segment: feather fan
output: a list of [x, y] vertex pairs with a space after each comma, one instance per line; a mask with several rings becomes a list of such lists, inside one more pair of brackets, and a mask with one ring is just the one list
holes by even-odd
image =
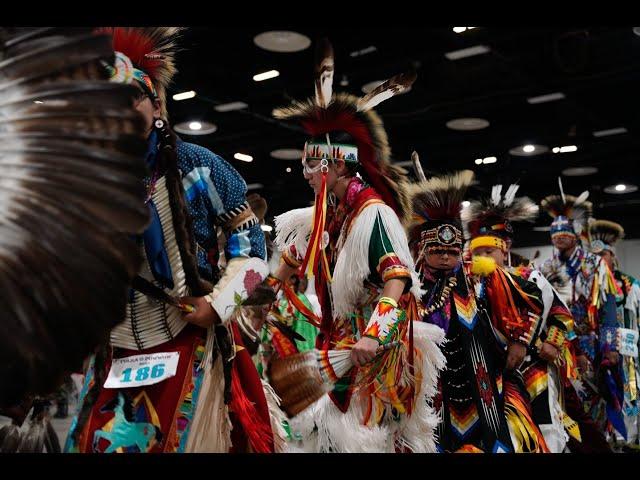
[[84, 359], [102, 342], [107, 340], [109, 331], [124, 318], [128, 284], [142, 264], [138, 249], [130, 235], [141, 233], [148, 222], [142, 179], [146, 174], [143, 158], [145, 149], [142, 120], [131, 105], [135, 87], [108, 82], [103, 62], [113, 63], [114, 55], [110, 36], [92, 34], [88, 29], [22, 28], [4, 30], [1, 35], [0, 94], [0, 305], [4, 318], [0, 325], [0, 405], [12, 405], [29, 394], [48, 394], [56, 388], [66, 372], [80, 370]]

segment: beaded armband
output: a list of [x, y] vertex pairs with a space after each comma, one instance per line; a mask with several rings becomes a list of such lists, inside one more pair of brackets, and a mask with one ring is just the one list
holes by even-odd
[[565, 340], [565, 335], [564, 331], [557, 326], [553, 325], [548, 330], [547, 336], [545, 342], [550, 344], [554, 346], [560, 350], [564, 344]]
[[384, 344], [388, 337], [393, 337], [399, 324], [406, 319], [406, 313], [402, 310], [398, 308], [398, 304], [394, 299], [387, 297], [381, 297], [372, 314], [369, 322], [363, 336], [375, 339]]

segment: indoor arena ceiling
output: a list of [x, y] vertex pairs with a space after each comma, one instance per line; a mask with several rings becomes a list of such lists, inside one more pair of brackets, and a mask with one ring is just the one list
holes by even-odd
[[[297, 127], [272, 119], [271, 110], [294, 99], [304, 99], [313, 93], [314, 40], [326, 35], [334, 45], [336, 63], [333, 90], [362, 95], [362, 87], [414, 67], [419, 77], [411, 90], [378, 107], [388, 132], [395, 162], [407, 162], [413, 150], [418, 152], [427, 175], [467, 168], [476, 171], [478, 183], [469, 191], [469, 199], [488, 193], [494, 183], [521, 183], [520, 193], [538, 201], [547, 194], [558, 192], [557, 176], [562, 176], [565, 192], [577, 195], [588, 188], [596, 216], [622, 222], [629, 238], [640, 237], [640, 191], [633, 191], [640, 183], [636, 165], [640, 145], [638, 111], [640, 76], [640, 38], [633, 28], [524, 28], [472, 27], [458, 33], [452, 27], [388, 29], [297, 28], [291, 25], [267, 29], [295, 31], [311, 40], [311, 46], [295, 52], [274, 52], [259, 47], [254, 39], [266, 29], [188, 28], [184, 34], [178, 60], [179, 73], [168, 98], [172, 124], [199, 122], [203, 133], [211, 122], [218, 129], [206, 135], [181, 134], [183, 139], [204, 145], [228, 160], [244, 177], [252, 189], [269, 201], [268, 221], [285, 210], [309, 205], [313, 195], [301, 174], [300, 158], [276, 159], [271, 152], [283, 149], [301, 149], [306, 137]], [[521, 227], [516, 247], [548, 243], [548, 233], [539, 229], [549, 224], [548, 216], [541, 214], [536, 226]], [[306, 47], [305, 37], [273, 36], [274, 45]], [[276, 69], [280, 76], [255, 82], [254, 75]], [[171, 95], [195, 90], [195, 97], [179, 101], [171, 99]], [[236, 152], [253, 157], [251, 163], [235, 159]], [[232, 102], [244, 103], [239, 110]]]

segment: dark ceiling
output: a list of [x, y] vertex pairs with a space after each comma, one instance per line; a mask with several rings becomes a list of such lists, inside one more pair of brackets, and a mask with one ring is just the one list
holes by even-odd
[[[414, 67], [419, 76], [411, 91], [384, 103], [378, 108], [388, 131], [395, 162], [408, 161], [413, 150], [418, 150], [427, 175], [467, 168], [475, 170], [479, 182], [470, 190], [469, 199], [486, 194], [494, 183], [520, 182], [520, 193], [538, 201], [548, 194], [558, 192], [557, 178], [566, 167], [591, 166], [599, 169], [598, 173], [586, 176], [563, 176], [564, 191], [576, 195], [589, 188], [597, 217], [622, 222], [629, 238], [640, 237], [640, 191], [615, 195], [602, 191], [607, 186], [620, 183], [640, 185], [637, 165], [640, 141], [637, 137], [640, 75], [640, 39], [631, 28], [518, 28], [478, 27], [458, 35], [451, 27], [433, 28], [310, 29], [288, 27], [314, 40], [327, 35], [334, 45], [336, 64], [334, 90], [362, 95], [361, 85], [388, 77]], [[297, 53], [273, 53], [257, 47], [252, 40], [262, 29], [213, 29], [198, 27], [185, 31], [172, 93], [195, 89], [197, 97], [182, 101], [168, 100], [172, 124], [190, 120], [206, 120], [219, 126], [215, 134], [182, 137], [210, 148], [233, 164], [249, 183], [264, 185], [255, 189], [269, 201], [268, 219], [289, 209], [309, 205], [313, 195], [302, 176], [299, 160], [276, 160], [269, 153], [277, 148], [302, 148], [306, 135], [270, 117], [274, 107], [285, 105], [292, 99], [304, 99], [313, 93], [313, 46]], [[479, 117], [490, 121], [490, 127], [475, 131], [455, 131], [446, 127], [447, 121], [464, 117]], [[548, 244], [548, 234], [523, 225], [517, 242], [518, 246]], [[446, 58], [444, 53], [477, 45], [489, 46], [489, 53], [453, 61]], [[549, 152], [531, 156], [510, 155], [509, 150], [527, 144], [547, 145]], [[248, 104], [245, 110], [222, 113], [215, 111], [213, 105], [239, 100]], [[561, 91], [566, 98], [541, 104], [528, 104], [527, 98]], [[277, 68], [280, 77], [254, 83], [253, 74]], [[622, 127], [627, 133], [597, 137], [592, 132]], [[577, 145], [577, 151], [570, 153], [551, 153], [553, 146]], [[237, 151], [253, 156], [253, 162], [245, 163], [232, 158]], [[497, 156], [497, 163], [476, 165], [474, 159]], [[349, 54], [374, 45], [374, 52], [353, 57]], [[546, 215], [540, 215], [537, 226], [549, 224]], [[345, 75], [349, 85], [339, 85]]]

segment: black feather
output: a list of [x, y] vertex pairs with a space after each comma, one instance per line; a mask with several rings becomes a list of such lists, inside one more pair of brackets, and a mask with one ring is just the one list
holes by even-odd
[[[128, 285], [142, 263], [136, 244], [129, 236], [142, 232], [148, 221], [143, 180], [145, 175], [143, 125], [131, 102], [133, 87], [109, 82], [104, 64], [114, 60], [110, 37], [91, 34], [91, 28], [6, 28], [0, 32], [0, 163], [0, 307], [4, 314], [0, 327], [0, 405], [11, 405], [30, 394], [47, 395], [60, 384], [66, 372], [80, 370], [84, 359], [108, 338], [108, 333], [124, 316]], [[49, 425], [41, 419], [32, 424], [19, 448], [28, 450], [57, 449]]]

